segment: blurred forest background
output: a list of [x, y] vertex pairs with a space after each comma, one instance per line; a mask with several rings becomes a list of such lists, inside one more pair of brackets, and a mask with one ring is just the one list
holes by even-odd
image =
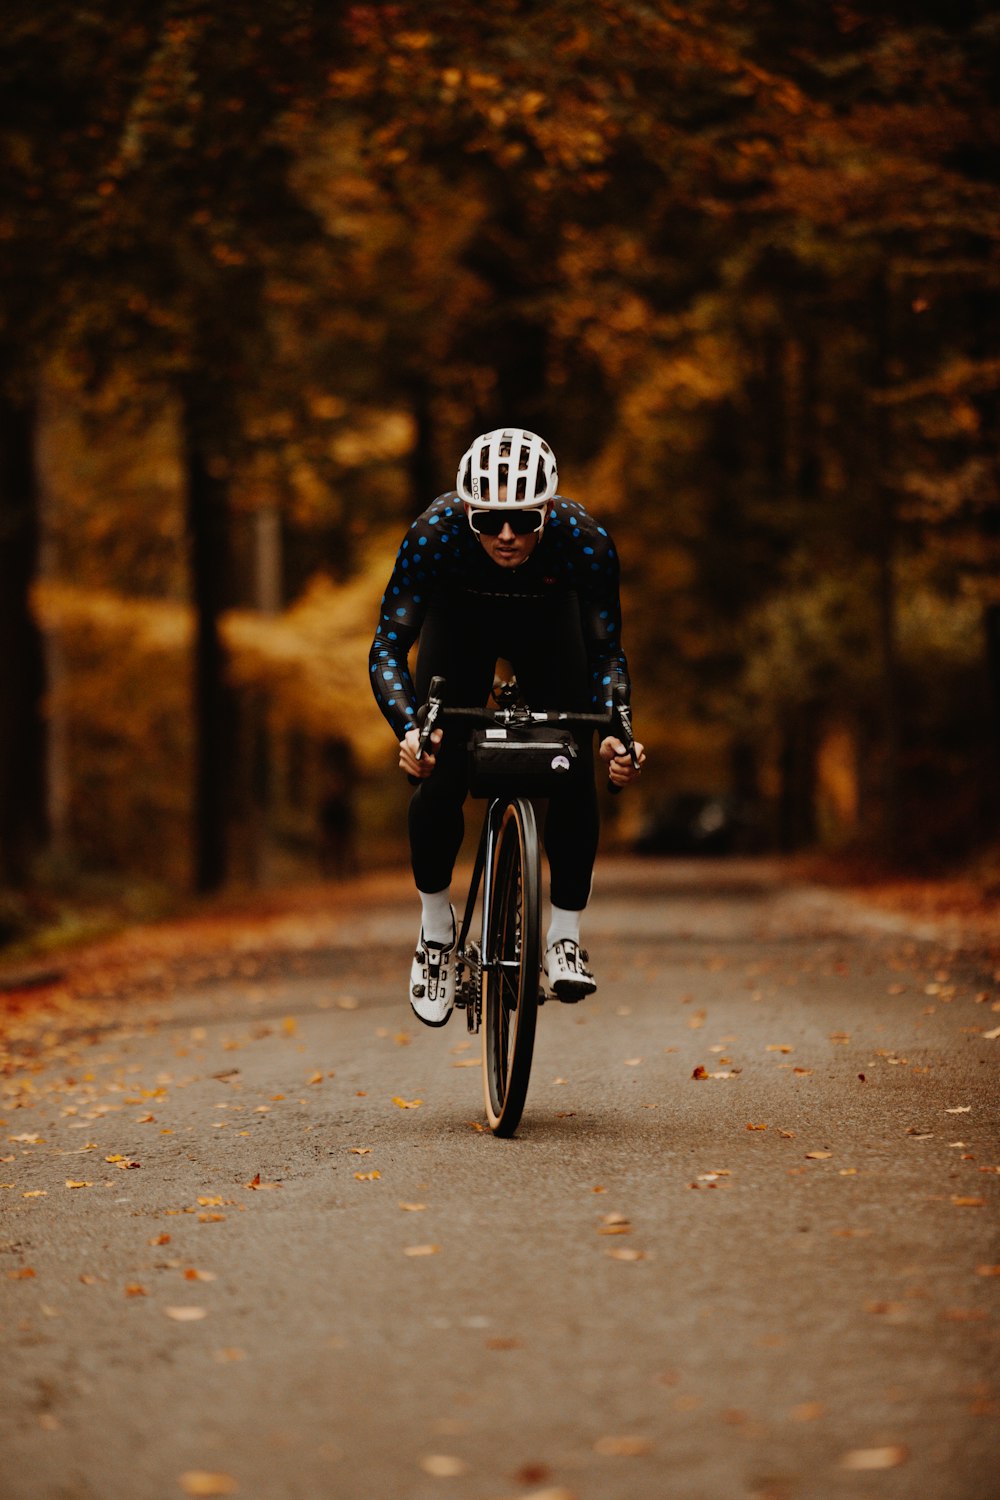
[[362, 867], [398, 856], [406, 791], [368, 688], [365, 656], [391, 559], [407, 521], [452, 484], [458, 456], [476, 432], [506, 422], [542, 431], [559, 456], [561, 487], [608, 522], [620, 546], [637, 730], [651, 749], [649, 775], [608, 832], [628, 842], [671, 796], [718, 794], [740, 809], [746, 848], [859, 850], [925, 870], [997, 855], [1000, 808], [1000, 227], [999, 14], [987, 0], [706, 0], [689, 8], [656, 0], [402, 0], [394, 5], [252, 0], [38, 0], [3, 5], [0, 89], [0, 693], [0, 935], [16, 936], [36, 902], [101, 881], [148, 892], [208, 891], [343, 871], [348, 814]]

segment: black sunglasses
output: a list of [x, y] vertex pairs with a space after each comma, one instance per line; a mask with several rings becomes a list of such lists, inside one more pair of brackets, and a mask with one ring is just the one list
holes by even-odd
[[513, 507], [493, 510], [479, 510], [471, 507], [468, 512], [470, 526], [476, 534], [491, 537], [498, 537], [508, 523], [512, 531], [517, 537], [540, 531], [544, 524], [545, 512], [543, 508], [519, 508]]

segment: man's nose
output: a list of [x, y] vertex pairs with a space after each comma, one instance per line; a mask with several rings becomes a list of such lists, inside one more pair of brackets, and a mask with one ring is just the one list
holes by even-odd
[[511, 541], [515, 539], [515, 534], [510, 524], [509, 520], [505, 520], [504, 524], [498, 539], [505, 542]]

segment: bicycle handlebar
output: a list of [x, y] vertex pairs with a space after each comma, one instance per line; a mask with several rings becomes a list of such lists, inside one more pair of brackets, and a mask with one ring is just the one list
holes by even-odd
[[[415, 758], [420, 761], [430, 741], [434, 728], [442, 717], [459, 718], [488, 723], [526, 726], [557, 723], [607, 727], [617, 734], [635, 767], [640, 766], [632, 729], [631, 712], [625, 687], [619, 684], [614, 688], [611, 708], [601, 713], [590, 713], [559, 710], [535, 711], [525, 708], [505, 708], [494, 710], [483, 708], [446, 707], [443, 701], [444, 677], [433, 677], [429, 685], [427, 702], [418, 711], [417, 717], [421, 726]], [[623, 790], [611, 782], [609, 777], [608, 788], [613, 795]]]

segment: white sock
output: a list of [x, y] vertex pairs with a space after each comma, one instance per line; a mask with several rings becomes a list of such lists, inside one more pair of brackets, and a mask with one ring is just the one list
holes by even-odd
[[546, 948], [551, 947], [555, 942], [570, 940], [580, 945], [580, 926], [582, 911], [562, 909], [552, 904], [550, 922], [546, 940]]
[[422, 932], [426, 941], [437, 944], [449, 944], [452, 940], [454, 932], [450, 900], [450, 889], [435, 893], [418, 892], [422, 905]]

